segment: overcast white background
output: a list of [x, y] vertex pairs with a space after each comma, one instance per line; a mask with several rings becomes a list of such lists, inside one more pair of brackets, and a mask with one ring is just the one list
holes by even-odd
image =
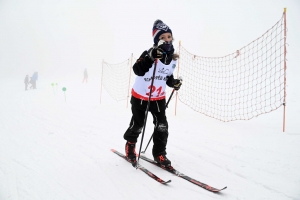
[[[300, 2], [296, 0], [282, 1], [276, 0], [256, 1], [190, 1], [81, 1], [77, 0], [43, 1], [17, 1], [0, 0], [0, 189], [0, 199], [22, 200], [27, 199], [160, 199], [300, 199], [300, 132], [299, 117], [300, 35], [299, 21], [300, 17]], [[177, 116], [174, 116], [174, 101], [172, 100], [168, 114], [170, 133], [168, 148], [168, 156], [178, 170], [198, 180], [216, 187], [229, 186], [220, 195], [209, 192], [144, 162], [140, 162], [164, 180], [173, 179], [169, 186], [163, 186], [147, 177], [110, 152], [111, 147], [123, 152], [125, 143], [122, 137], [132, 115], [125, 101], [116, 102], [104, 91], [101, 105], [99, 101], [100, 91], [101, 65], [103, 60], [110, 63], [121, 63], [133, 54], [136, 58], [146, 49], [152, 46], [152, 24], [157, 19], [161, 19], [172, 29], [176, 45], [180, 40], [183, 46], [190, 52], [197, 55], [214, 57], [227, 55], [246, 45], [260, 36], [280, 19], [285, 7], [287, 8], [287, 60], [287, 112], [286, 133], [282, 132], [283, 108], [248, 121], [240, 121], [225, 123], [211, 119], [193, 111], [179, 102]], [[26, 74], [31, 76], [34, 71], [40, 72], [36, 90], [24, 91], [23, 81]], [[144, 145], [152, 134], [152, 117], [149, 116]], [[89, 71], [89, 84], [81, 84], [84, 67]], [[67, 87], [66, 103], [61, 87]], [[57, 87], [52, 88], [51, 83], [58, 83]], [[148, 149], [147, 156], [151, 157], [151, 149]]]

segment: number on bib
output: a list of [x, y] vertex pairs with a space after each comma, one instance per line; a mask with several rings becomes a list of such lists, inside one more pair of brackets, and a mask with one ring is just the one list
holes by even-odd
[[[155, 86], [152, 86], [152, 95], [150, 96], [153, 96], [153, 93], [156, 92], [157, 92], [156, 98], [157, 97], [158, 97], [162, 94], [163, 96], [164, 92], [162, 93], [161, 94], [162, 90], [162, 86], [160, 86], [157, 90]], [[146, 95], [149, 96], [150, 94], [150, 92], [147, 92]], [[151, 86], [149, 86], [148, 88], [150, 91]]]

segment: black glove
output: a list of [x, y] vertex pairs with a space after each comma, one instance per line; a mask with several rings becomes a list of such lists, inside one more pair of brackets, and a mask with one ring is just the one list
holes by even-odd
[[182, 84], [182, 80], [180, 79], [174, 79], [173, 82], [173, 87], [177, 92], [179, 90]]
[[155, 59], [161, 59], [163, 56], [163, 50], [160, 48], [154, 47], [150, 49], [149, 49], [148, 53], [150, 58], [152, 59], [153, 62]]

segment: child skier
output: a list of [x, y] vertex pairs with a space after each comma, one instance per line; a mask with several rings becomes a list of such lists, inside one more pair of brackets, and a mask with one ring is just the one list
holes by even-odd
[[[153, 117], [154, 128], [153, 137], [153, 143], [152, 153], [155, 161], [163, 166], [167, 167], [171, 166], [171, 161], [166, 156], [166, 148], [168, 137], [168, 124], [165, 112], [166, 106], [165, 93], [166, 85], [175, 89], [175, 90], [179, 90], [182, 83], [179, 79], [174, 79], [173, 72], [176, 66], [179, 56], [174, 53], [174, 49], [172, 44], [173, 38], [171, 29], [161, 20], [156, 20], [154, 23], [152, 32], [154, 43], [153, 47], [148, 50], [143, 52], [139, 58], [133, 66], [133, 71], [137, 76], [131, 92], [132, 116], [129, 126], [124, 135], [124, 139], [127, 140], [125, 147], [126, 156], [133, 165], [136, 163], [136, 155], [135, 146], [138, 138], [144, 126], [145, 113], [147, 107], [152, 80], [154, 78], [152, 88], [152, 94], [151, 94], [149, 110]], [[155, 65], [157, 70], [154, 71]], [[154, 73], [156, 74], [152, 77]]]

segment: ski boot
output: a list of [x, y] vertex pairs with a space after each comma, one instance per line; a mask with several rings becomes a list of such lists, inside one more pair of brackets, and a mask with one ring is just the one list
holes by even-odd
[[128, 161], [132, 163], [131, 164], [135, 167], [137, 163], [136, 157], [135, 144], [137, 143], [133, 142], [128, 142], [127, 140], [125, 147], [126, 156]]
[[168, 168], [172, 167], [171, 166], [171, 161], [165, 156], [167, 155], [161, 155], [154, 157], [154, 160], [163, 167]]

